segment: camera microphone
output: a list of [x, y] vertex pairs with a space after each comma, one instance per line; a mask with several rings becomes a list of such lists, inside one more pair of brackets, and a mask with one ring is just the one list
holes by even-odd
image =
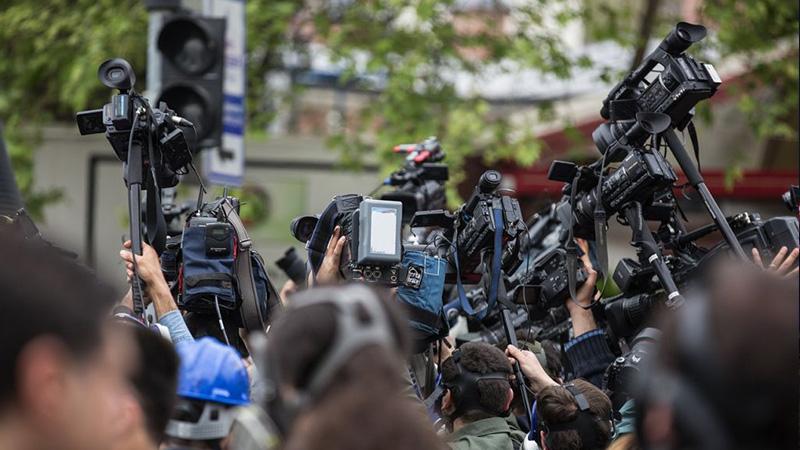
[[176, 125], [188, 127], [194, 127], [194, 124], [190, 121], [177, 115], [172, 114], [170, 118]]

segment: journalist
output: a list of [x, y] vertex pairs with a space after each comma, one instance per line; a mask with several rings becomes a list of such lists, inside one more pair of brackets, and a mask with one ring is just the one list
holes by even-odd
[[512, 366], [501, 350], [487, 343], [470, 342], [464, 344], [442, 363], [441, 372], [441, 381], [446, 390], [441, 402], [441, 409], [452, 429], [452, 433], [447, 437], [452, 449], [514, 449], [519, 447], [523, 441], [525, 434], [517, 428], [515, 420], [510, 415], [513, 393], [509, 379], [512, 374]]
[[526, 439], [526, 448], [537, 448], [532, 443], [535, 434], [543, 450], [597, 450], [605, 448], [611, 438], [613, 427], [611, 402], [601, 390], [584, 380], [579, 379], [563, 384], [558, 383], [549, 376], [537, 358], [532, 352], [508, 346], [506, 353], [513, 364], [519, 364], [522, 371], [536, 396], [535, 413], [535, 420], [532, 424], [532, 434]]
[[128, 377], [130, 385], [129, 394], [123, 402], [122, 434], [110, 448], [114, 450], [156, 450], [163, 439], [170, 414], [175, 403], [178, 366], [178, 358], [171, 343], [153, 330], [126, 319], [120, 323], [131, 332], [135, 345], [120, 349], [128, 360], [132, 362]]
[[180, 366], [177, 391], [178, 399], [166, 428], [166, 438], [162, 447], [168, 449], [228, 449], [227, 440], [238, 413], [237, 407], [249, 405], [249, 379], [244, 363], [235, 350], [208, 336], [195, 341], [179, 343], [176, 347], [180, 361]]
[[791, 269], [764, 271], [740, 262], [729, 262], [717, 268], [707, 280], [708, 292], [689, 301], [674, 314], [664, 318], [663, 333], [655, 358], [644, 368], [637, 395], [637, 435], [644, 448], [763, 449], [797, 448], [798, 403], [797, 376], [798, 285], [796, 275], [784, 277]]
[[260, 364], [270, 389], [265, 404], [265, 409], [282, 434], [283, 450], [366, 450], [435, 449], [446, 448], [434, 433], [422, 407], [405, 395], [403, 359], [408, 347], [404, 318], [386, 295], [377, 293], [361, 282], [341, 286], [309, 289], [295, 295], [273, 325], [267, 337], [267, 346]]
[[129, 337], [106, 321], [117, 295], [84, 269], [66, 259], [56, 250], [0, 229], [0, 328], [4, 332], [0, 344], [0, 449], [68, 449], [103, 450], [111, 447], [121, 433], [122, 404], [128, 393], [126, 361], [122, 359], [120, 349], [130, 345]]

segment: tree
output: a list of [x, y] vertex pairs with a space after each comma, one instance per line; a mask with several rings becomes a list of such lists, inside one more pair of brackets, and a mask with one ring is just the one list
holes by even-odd
[[[123, 56], [131, 62], [142, 81], [145, 68], [147, 17], [142, 2], [137, 0], [51, 0], [46, 3], [20, 0], [4, 1], [0, 16], [0, 118], [4, 123], [4, 131], [15, 174], [28, 211], [35, 217], [41, 217], [43, 206], [60, 198], [60, 192], [51, 190], [42, 192], [33, 190], [33, 150], [41, 138], [40, 125], [52, 121], [73, 121], [75, 111], [101, 105], [107, 101], [110, 92], [98, 82], [96, 71], [101, 62], [113, 56]], [[137, 86], [145, 86], [141, 80]]]
[[[508, 158], [522, 165], [532, 164], [538, 156], [539, 143], [528, 127], [512, 126], [507, 116], [498, 114], [478, 95], [458, 95], [453, 75], [457, 72], [479, 75], [487, 68], [503, 64], [516, 70], [532, 68], [561, 77], [568, 77], [574, 62], [561, 49], [558, 26], [575, 16], [565, 2], [541, 0], [523, 6], [506, 7], [503, 2], [484, 2], [481, 11], [465, 10], [461, 7], [465, 2], [433, 0], [398, 1], [394, 0], [376, 0], [353, 2], [277, 2], [265, 0], [248, 3], [249, 24], [257, 24], [256, 35], [268, 38], [250, 40], [250, 81], [261, 82], [266, 71], [275, 67], [269, 63], [276, 46], [301, 51], [311, 40], [325, 44], [346, 68], [343, 83], [353, 82], [356, 74], [365, 72], [384, 75], [386, 82], [356, 119], [332, 134], [327, 143], [341, 151], [343, 163], [357, 165], [365, 153], [376, 152], [387, 171], [399, 164], [389, 151], [395, 144], [418, 141], [432, 135], [438, 136], [447, 152], [452, 177], [457, 183], [462, 175], [460, 169], [467, 155], [481, 154], [486, 163]], [[548, 18], [542, 11], [552, 11], [553, 25], [544, 25]]]

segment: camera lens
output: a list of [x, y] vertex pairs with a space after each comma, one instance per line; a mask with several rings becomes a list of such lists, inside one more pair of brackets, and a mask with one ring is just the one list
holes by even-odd
[[113, 81], [116, 81], [121, 79], [124, 77], [125, 73], [122, 69], [118, 68], [112, 68], [108, 73], [108, 78]]

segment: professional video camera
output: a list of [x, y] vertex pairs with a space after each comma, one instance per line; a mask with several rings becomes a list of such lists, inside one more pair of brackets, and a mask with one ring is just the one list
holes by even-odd
[[668, 116], [673, 127], [682, 130], [689, 125], [694, 115], [694, 107], [698, 102], [714, 95], [722, 81], [712, 64], [699, 63], [692, 57], [684, 53], [691, 45], [703, 39], [706, 35], [705, 27], [680, 21], [675, 28], [643, 62], [614, 87], [603, 102], [600, 116], [611, 121], [600, 125], [593, 133], [592, 137], [599, 151], [606, 156], [608, 162], [614, 162], [625, 156], [624, 147], [642, 145], [648, 135], [631, 135], [630, 130], [635, 124], [636, 114], [640, 112], [664, 113]]
[[396, 186], [396, 190], [382, 195], [380, 199], [390, 201], [400, 201], [403, 205], [403, 224], [409, 223], [414, 214], [418, 211], [444, 209], [446, 201], [444, 183], [449, 179], [448, 166], [441, 163], [446, 155], [436, 137], [430, 137], [423, 142], [416, 144], [404, 144], [398, 145], [393, 148], [394, 153], [407, 154], [404, 166], [385, 179], [383, 185]]
[[[101, 109], [78, 112], [75, 118], [81, 135], [104, 133], [118, 158], [125, 163], [125, 181], [129, 192], [128, 199], [132, 252], [142, 255], [142, 232], [141, 193], [143, 189], [147, 192], [147, 209], [145, 215], [147, 241], [160, 253], [164, 250], [166, 235], [166, 223], [161, 209], [160, 188], [175, 186], [179, 181], [177, 175], [191, 166], [192, 153], [180, 126], [194, 127], [192, 123], [178, 116], [162, 102], [156, 110], [150, 107], [149, 101], [134, 90], [135, 74], [129, 63], [120, 57], [103, 62], [98, 69], [98, 77], [105, 86], [120, 91]], [[134, 261], [134, 280], [132, 287], [134, 312], [142, 317], [144, 309], [140, 280], [137, 274], [137, 266]]]
[[134, 91], [135, 77], [133, 69], [125, 59], [115, 58], [104, 62], [98, 69], [98, 76], [103, 84], [110, 88], [119, 90], [103, 108], [78, 112], [75, 117], [81, 135], [104, 133], [116, 155], [123, 162], [129, 162], [129, 151], [139, 150], [144, 165], [153, 169], [157, 177], [156, 181], [159, 188], [177, 186], [178, 180], [176, 174], [186, 169], [192, 160], [192, 154], [182, 130], [178, 126], [194, 127], [192, 123], [178, 116], [162, 101], [156, 109], [151, 108], [148, 100]]
[[[449, 248], [449, 259], [456, 268], [456, 275], [462, 278], [465, 283], [474, 283], [480, 280], [482, 274], [481, 265], [486, 254], [495, 254], [504, 273], [510, 273], [517, 269], [521, 262], [520, 250], [527, 238], [525, 225], [518, 201], [515, 198], [497, 193], [502, 174], [493, 170], [488, 170], [482, 174], [469, 200], [453, 214], [443, 210], [425, 211], [417, 212], [411, 222], [410, 227], [440, 227], [444, 229], [439, 235], [434, 235], [435, 239], [453, 243]], [[451, 277], [448, 282], [455, 281]]]
[[622, 356], [618, 357], [606, 370], [603, 381], [603, 389], [607, 392], [612, 403], [613, 411], [618, 412], [625, 402], [631, 398], [636, 378], [641, 373], [641, 365], [654, 354], [654, 346], [658, 344], [662, 333], [656, 328], [645, 328], [631, 341], [630, 350]]

